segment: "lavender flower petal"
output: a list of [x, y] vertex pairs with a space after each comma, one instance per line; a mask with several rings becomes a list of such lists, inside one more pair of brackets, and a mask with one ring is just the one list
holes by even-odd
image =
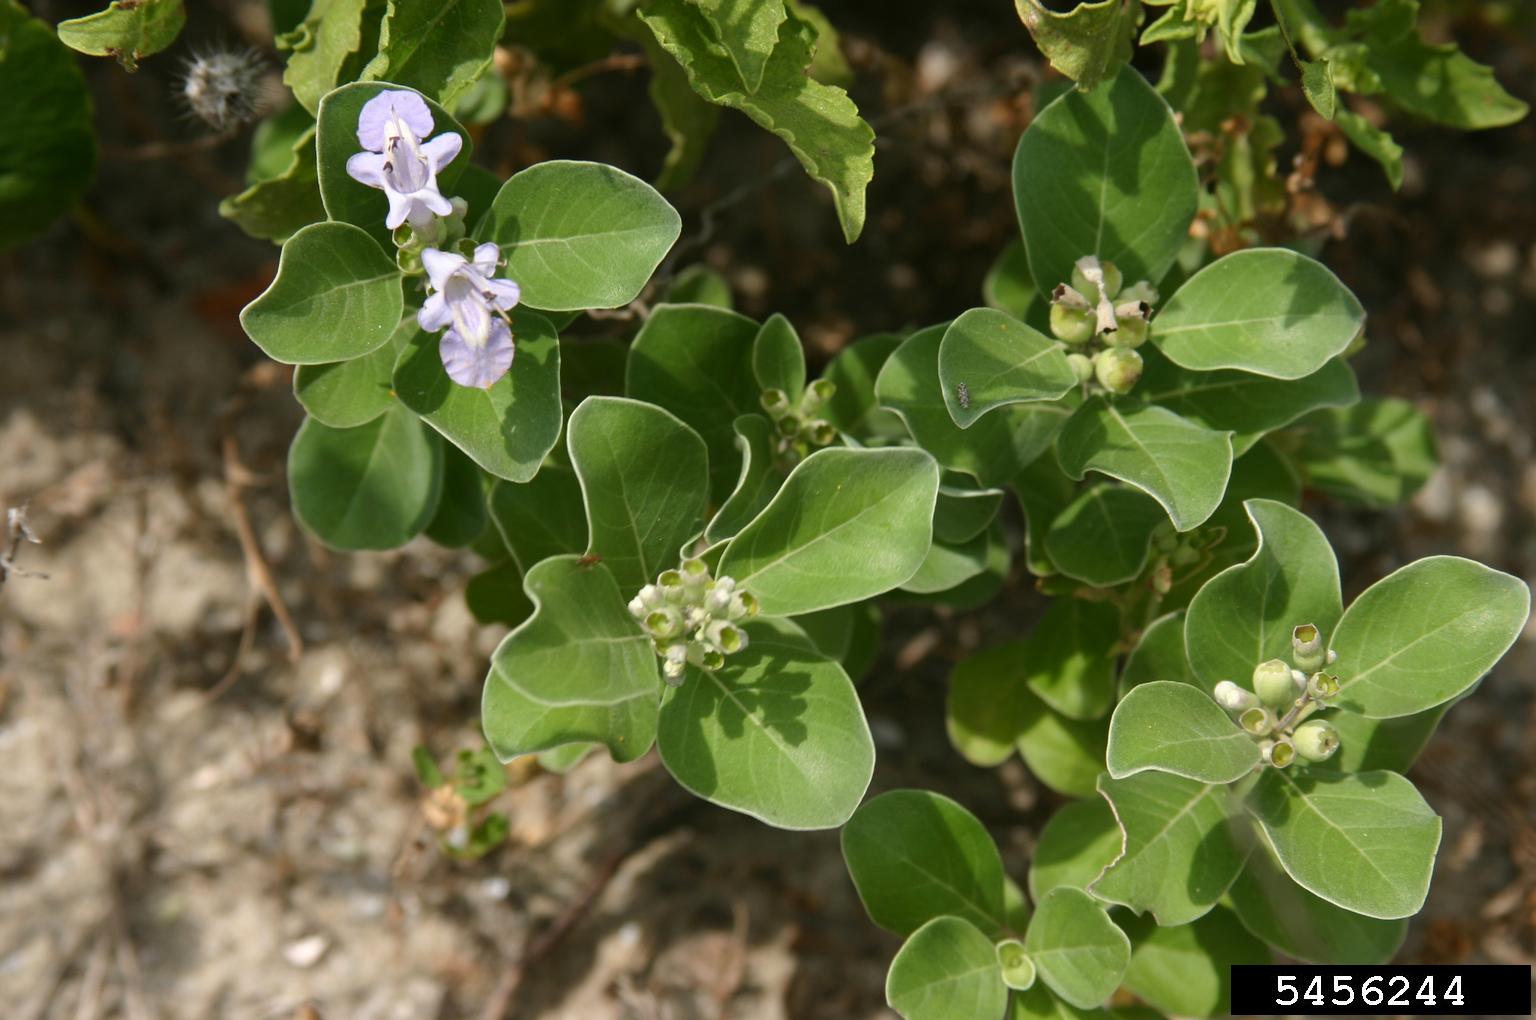
[[424, 138], [432, 133], [434, 126], [432, 114], [425, 102], [417, 93], [405, 90], [390, 90], [378, 94], [365, 104], [359, 114], [357, 136], [362, 148], [380, 153], [385, 149], [387, 125], [391, 119], [398, 118], [419, 138]]
[[515, 350], [512, 335], [506, 323], [499, 318], [493, 320], [488, 341], [484, 346], [475, 346], [460, 336], [456, 328], [448, 330], [440, 340], [440, 356], [447, 374], [454, 382], [467, 387], [488, 389], [507, 374], [513, 361]]

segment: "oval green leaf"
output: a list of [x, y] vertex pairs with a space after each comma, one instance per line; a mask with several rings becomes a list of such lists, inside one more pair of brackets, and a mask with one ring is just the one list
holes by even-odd
[[893, 958], [886, 980], [886, 1002], [905, 1020], [1002, 1020], [1009, 997], [991, 940], [962, 917], [935, 917], [911, 935]]
[[1151, 769], [1214, 785], [1235, 782], [1260, 763], [1260, 752], [1256, 745], [1203, 690], [1183, 682], [1156, 681], [1133, 687], [1115, 709], [1110, 725], [1107, 761], [1109, 773], [1119, 780]]
[[1152, 533], [1168, 516], [1157, 502], [1142, 492], [1126, 486], [1105, 483], [1088, 488], [1062, 510], [1050, 524], [1044, 539], [1045, 553], [1056, 570], [1070, 577], [1098, 587], [1110, 587], [1128, 582], [1141, 574], [1149, 559]]
[[1062, 885], [1040, 899], [1025, 938], [1025, 946], [1041, 980], [1063, 999], [1080, 1009], [1093, 1009], [1104, 1003], [1118, 986], [1129, 961], [1131, 949], [1129, 939], [1110, 919], [1103, 906], [1083, 891]]
[[1068, 363], [1063, 345], [1003, 312], [988, 308], [975, 308], [964, 313], [946, 328], [939, 348], [938, 367], [944, 402], [955, 424], [966, 429], [987, 412], [1010, 404], [1057, 400], [1078, 384], [1078, 379]]

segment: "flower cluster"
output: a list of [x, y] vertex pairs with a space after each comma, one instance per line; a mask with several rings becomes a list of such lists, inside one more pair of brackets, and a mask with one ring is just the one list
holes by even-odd
[[680, 685], [689, 664], [712, 671], [723, 667], [726, 656], [745, 649], [749, 639], [738, 623], [759, 613], [759, 602], [750, 592], [737, 588], [735, 581], [726, 575], [714, 579], [703, 560], [691, 559], [684, 561], [680, 569], [664, 571], [655, 584], [645, 585], [627, 607], [651, 637], [656, 653], [663, 661], [663, 674], [669, 685]]
[[774, 422], [778, 437], [778, 452], [782, 455], [793, 453], [795, 459], [803, 459], [814, 448], [828, 446], [838, 437], [835, 428], [821, 416], [821, 411], [837, 390], [835, 385], [831, 380], [819, 379], [807, 386], [798, 403], [793, 403], [783, 389], [771, 388], [763, 391], [760, 397], [760, 404]]
[[426, 275], [429, 294], [417, 317], [420, 327], [430, 332], [445, 331], [438, 348], [447, 375], [459, 385], [483, 389], [492, 386], [509, 371], [516, 351], [507, 314], [519, 301], [519, 284], [496, 276], [501, 251], [493, 242], [476, 247], [471, 258], [437, 246], [452, 245], [462, 234], [466, 203], [442, 195], [436, 176], [458, 155], [463, 141], [452, 130], [431, 137], [435, 126], [431, 110], [417, 93], [403, 89], [380, 92], [365, 104], [359, 114], [357, 137], [364, 150], [348, 159], [347, 174], [361, 183], [384, 191], [390, 207], [384, 223], [392, 230], [406, 229], [404, 238], [396, 234], [403, 258], [419, 259], [420, 271]]
[[[1074, 266], [1071, 284], [1060, 284], [1053, 290], [1049, 324], [1054, 335], [1066, 344], [1083, 349], [1069, 354], [1067, 359], [1085, 385], [1091, 378], [1106, 390], [1119, 395], [1130, 391], [1142, 375], [1142, 358], [1135, 351], [1147, 338], [1151, 305], [1157, 301], [1157, 292], [1147, 280], [1122, 288], [1122, 274], [1114, 264], [1090, 255], [1079, 259]], [[1087, 353], [1096, 341], [1100, 341], [1097, 349]]]
[[1309, 762], [1323, 762], [1337, 751], [1340, 741], [1337, 728], [1323, 719], [1309, 719], [1340, 691], [1339, 678], [1322, 670], [1337, 659], [1336, 652], [1325, 651], [1320, 630], [1313, 624], [1304, 624], [1293, 628], [1293, 666], [1280, 659], [1268, 660], [1254, 668], [1251, 691], [1231, 681], [1220, 681], [1213, 690], [1213, 699], [1236, 718], [1241, 728], [1259, 743], [1266, 764], [1284, 769], [1298, 757]]

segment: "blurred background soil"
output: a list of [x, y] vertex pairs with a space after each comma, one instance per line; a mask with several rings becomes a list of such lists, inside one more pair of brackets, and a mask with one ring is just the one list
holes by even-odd
[[[883, 1018], [883, 972], [897, 941], [868, 923], [842, 867], [835, 833], [783, 833], [688, 798], [651, 757], [622, 768], [595, 756], [564, 777], [517, 765], [501, 802], [513, 832], [504, 848], [473, 864], [446, 858], [425, 825], [410, 749], [476, 747], [480, 682], [502, 629], [475, 624], [461, 597], [475, 558], [419, 542], [392, 554], [332, 555], [304, 537], [289, 515], [282, 463], [299, 415], [285, 370], [267, 363], [239, 331], [235, 314], [270, 279], [276, 252], [218, 218], [216, 200], [238, 188], [247, 142], [203, 140], [172, 98], [176, 61], [197, 45], [263, 39], [261, 3], [196, 2], [188, 39], [132, 77], [104, 61], [88, 64], [104, 147], [99, 179], [81, 215], [0, 261], [0, 506], [29, 502], [39, 544], [21, 548], [18, 565], [48, 576], [13, 576], [0, 592], [0, 1011], [10, 1020], [75, 1017], [386, 1018]], [[854, 336], [939, 321], [979, 302], [983, 271], [1015, 231], [1007, 166], [1041, 72], [1008, 3], [825, 3], [860, 73], [855, 95], [880, 134], [868, 229], [855, 247], [842, 245], [829, 204], [769, 136], [729, 113], [699, 179], [674, 198], [686, 217], [681, 264], [705, 260], [728, 276], [743, 312], [787, 312], [821, 361]], [[1470, 136], [1392, 124], [1410, 155], [1404, 191], [1393, 197], [1376, 167], [1357, 154], [1318, 170], [1328, 261], [1370, 310], [1369, 347], [1358, 360], [1363, 390], [1411, 398], [1436, 422], [1445, 466], [1409, 506], [1387, 514], [1309, 503], [1338, 547], [1350, 591], [1418, 555], [1465, 553], [1531, 580], [1536, 574], [1536, 121]], [[1536, 636], [1530, 630], [1478, 693], [1453, 711], [1412, 775], [1447, 822], [1435, 886], [1400, 958], [1410, 961], [1530, 962], [1536, 952]], [[969, 768], [949, 748], [940, 723], [947, 668], [974, 648], [1028, 627], [1038, 603], [1018, 577], [1013, 591], [981, 614], [891, 612], [883, 658], [861, 690], [880, 748], [874, 790], [914, 784], [958, 796], [984, 817], [1022, 880], [1035, 834], [1058, 800], [1015, 761], [995, 771]], [[655, 115], [634, 97], [645, 71], [615, 69], [570, 92], [532, 90], [522, 118], [493, 126], [479, 146], [503, 172], [554, 155], [603, 159], [650, 177], [665, 148]], [[1463, 3], [1439, 21], [1518, 96], [1536, 101], [1536, 36], [1493, 32]], [[261, 597], [246, 549], [260, 550], [303, 644], [299, 655]], [[1297, 138], [1298, 96], [1278, 95], [1274, 105]], [[35, 3], [50, 21], [93, 4]]]

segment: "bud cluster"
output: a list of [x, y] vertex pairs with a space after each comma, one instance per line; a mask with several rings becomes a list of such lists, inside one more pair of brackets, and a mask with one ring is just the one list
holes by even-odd
[[794, 460], [803, 459], [813, 449], [830, 445], [837, 437], [836, 428], [820, 415], [836, 390], [835, 383], [826, 379], [818, 379], [807, 386], [796, 404], [783, 389], [773, 388], [762, 391], [760, 404], [774, 422], [778, 438], [778, 451], [781, 455], [792, 454]]
[[1292, 665], [1278, 658], [1258, 664], [1253, 673], [1251, 690], [1231, 681], [1220, 681], [1213, 690], [1213, 697], [1261, 747], [1265, 764], [1283, 769], [1299, 758], [1307, 762], [1321, 762], [1332, 756], [1339, 748], [1339, 733], [1327, 720], [1309, 718], [1328, 703], [1340, 690], [1339, 678], [1322, 670], [1336, 660], [1336, 653], [1325, 650], [1320, 630], [1310, 623], [1293, 628]]
[[1050, 328], [1056, 337], [1076, 349], [1066, 356], [1083, 384], [1093, 381], [1104, 390], [1119, 395], [1130, 391], [1140, 378], [1143, 362], [1136, 350], [1147, 338], [1151, 306], [1159, 297], [1151, 284], [1143, 280], [1124, 288], [1121, 271], [1113, 264], [1091, 255], [1079, 259], [1073, 267], [1071, 284], [1059, 284], [1052, 293]]
[[661, 572], [655, 584], [646, 584], [629, 604], [628, 609], [651, 637], [656, 654], [663, 660], [663, 674], [669, 685], [680, 686], [689, 664], [711, 671], [723, 667], [726, 656], [747, 648], [748, 636], [738, 623], [757, 615], [760, 608], [757, 599], [728, 576], [713, 578], [706, 564], [701, 559], [688, 559], [678, 569]]

